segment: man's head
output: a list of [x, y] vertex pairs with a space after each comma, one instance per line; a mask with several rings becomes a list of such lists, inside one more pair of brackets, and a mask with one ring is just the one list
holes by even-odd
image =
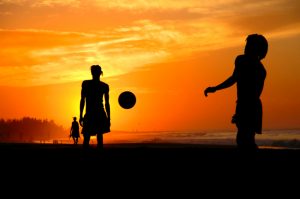
[[91, 68], [91, 73], [93, 77], [93, 79], [98, 78], [103, 74], [101, 67], [98, 65], [92, 65]]

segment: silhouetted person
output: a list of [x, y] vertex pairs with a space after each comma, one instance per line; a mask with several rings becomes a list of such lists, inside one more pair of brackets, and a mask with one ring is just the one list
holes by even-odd
[[[84, 80], [82, 83], [81, 95], [80, 106], [80, 125], [83, 126], [82, 133], [84, 138], [83, 145], [85, 149], [89, 147], [90, 136], [97, 136], [97, 148], [101, 150], [103, 149], [103, 134], [109, 132], [110, 132], [110, 115], [109, 92], [109, 88], [108, 84], [104, 83], [105, 82], [100, 81], [100, 75], [103, 75], [102, 68], [98, 65], [92, 65], [91, 68], [92, 80]], [[86, 104], [86, 112], [83, 118], [83, 109]], [[105, 107], [104, 109], [103, 102], [103, 96], [105, 101]]]
[[79, 130], [79, 123], [75, 120], [78, 118], [74, 117], [73, 116], [73, 121], [71, 127], [70, 133], [70, 137], [72, 137], [75, 145], [76, 144], [78, 143], [78, 138], [80, 137]]
[[258, 148], [255, 142], [255, 134], [262, 134], [262, 104], [260, 98], [264, 85], [264, 81], [266, 77], [266, 71], [261, 61], [266, 56], [268, 49], [268, 43], [264, 36], [256, 34], [252, 34], [247, 37], [246, 44], [243, 55], [236, 56], [234, 73], [225, 81], [217, 86], [206, 88], [204, 92], [206, 97], [208, 93], [212, 93], [218, 90], [227, 88], [237, 83], [237, 98], [236, 111], [232, 119], [232, 123], [235, 123], [238, 129], [236, 140], [238, 148], [250, 150]]

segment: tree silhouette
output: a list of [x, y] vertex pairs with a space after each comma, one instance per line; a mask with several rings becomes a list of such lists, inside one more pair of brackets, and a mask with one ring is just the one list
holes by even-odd
[[4, 142], [7, 141], [30, 141], [37, 140], [58, 139], [64, 137], [68, 134], [66, 130], [61, 126], [56, 124], [53, 120], [46, 120], [48, 119], [43, 120], [34, 118], [26, 117], [21, 118], [23, 119], [7, 119], [9, 120], [0, 119], [0, 141]]

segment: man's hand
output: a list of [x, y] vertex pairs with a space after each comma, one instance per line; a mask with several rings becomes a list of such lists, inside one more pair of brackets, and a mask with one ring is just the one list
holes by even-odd
[[205, 89], [204, 94], [207, 98], [208, 94], [208, 93], [212, 93], [216, 92], [216, 88], [214, 87], [209, 87]]

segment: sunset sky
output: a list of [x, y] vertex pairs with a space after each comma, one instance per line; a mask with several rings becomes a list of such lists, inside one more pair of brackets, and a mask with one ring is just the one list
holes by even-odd
[[[67, 127], [71, 125], [73, 115], [79, 117], [79, 105], [81, 84], [82, 80], [91, 78], [90, 65], [101, 64], [104, 74], [102, 80], [110, 85], [111, 121], [113, 130], [136, 131], [191, 131], [214, 130], [234, 130], [235, 126], [230, 123], [235, 108], [236, 86], [205, 97], [203, 92], [206, 87], [217, 85], [233, 73], [235, 56], [243, 53], [246, 36], [255, 33], [263, 34], [269, 40], [269, 51], [263, 62], [267, 71], [267, 76], [262, 97], [264, 110], [263, 129], [300, 128], [300, 0], [163, 0], [159, 1], [129, 0], [0, 0], [0, 119], [20, 118], [25, 116], [50, 119]], [[128, 110], [122, 109], [118, 104], [119, 93], [129, 90], [136, 94], [137, 100], [136, 106]]]

